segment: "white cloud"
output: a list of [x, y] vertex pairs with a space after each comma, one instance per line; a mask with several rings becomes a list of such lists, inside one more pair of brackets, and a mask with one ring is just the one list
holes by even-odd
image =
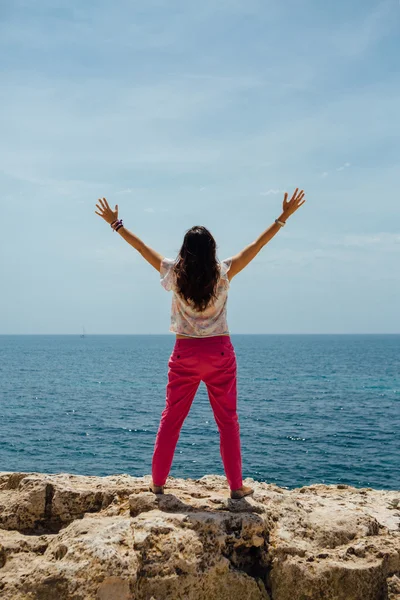
[[343, 171], [345, 169], [350, 167], [352, 165], [348, 162], [345, 163], [345, 164], [341, 166], [336, 169], [338, 171]]
[[379, 232], [381, 233], [369, 234], [348, 234], [343, 236], [336, 240], [335, 244], [348, 247], [355, 247], [378, 246], [382, 248], [400, 250], [400, 233]]
[[275, 195], [278, 194], [285, 193], [285, 190], [277, 189], [270, 189], [264, 192], [260, 192], [260, 195], [263, 196]]
[[387, 35], [398, 19], [398, 7], [393, 0], [381, 0], [375, 4], [374, 8], [368, 13], [364, 13], [362, 17], [358, 15], [351, 19], [347, 19], [345, 14], [342, 24], [335, 28], [334, 33], [330, 39], [330, 42], [337, 54], [352, 59], [356, 59], [361, 57], [372, 47]]
[[121, 195], [130, 194], [134, 192], [134, 190], [130, 188], [126, 188], [128, 189], [125, 189], [117, 191], [114, 192], [115, 195]]
[[[340, 233], [336, 233], [327, 234], [314, 240], [315, 246], [323, 248], [325, 252], [327, 248], [334, 250], [342, 249], [357, 250], [358, 248], [369, 249], [374, 252], [378, 250], [381, 252], [390, 251], [400, 252], [400, 232], [385, 232], [384, 231], [371, 233], [348, 233], [344, 234]], [[296, 243], [300, 243], [304, 236], [295, 236]]]

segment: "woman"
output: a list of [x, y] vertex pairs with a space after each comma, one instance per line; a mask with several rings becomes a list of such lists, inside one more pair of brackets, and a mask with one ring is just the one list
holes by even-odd
[[237, 368], [235, 351], [231, 341], [226, 318], [227, 296], [230, 282], [258, 253], [275, 235], [293, 213], [305, 202], [304, 193], [297, 188], [289, 201], [287, 192], [284, 196], [282, 212], [278, 219], [253, 242], [236, 255], [219, 262], [216, 257], [216, 243], [210, 232], [203, 226], [194, 226], [186, 232], [177, 260], [163, 257], [126, 229], [118, 218], [118, 204], [113, 212], [104, 197], [96, 205], [100, 212], [94, 211], [100, 216], [147, 260], [160, 274], [162, 286], [168, 291], [173, 291], [170, 331], [176, 333], [176, 341], [168, 363], [168, 382], [166, 388], [166, 405], [162, 414], [155, 444], [152, 462], [152, 483], [150, 490], [157, 494], [162, 494], [171, 466], [180, 431], [201, 381], [205, 383], [220, 435], [220, 450], [225, 472], [229, 484], [231, 498], [238, 499], [253, 493], [253, 489], [243, 485], [239, 425], [237, 413]]

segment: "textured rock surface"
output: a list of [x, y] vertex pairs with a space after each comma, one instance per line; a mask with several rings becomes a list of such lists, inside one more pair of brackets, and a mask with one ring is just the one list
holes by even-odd
[[244, 481], [255, 487], [255, 495], [239, 501], [230, 501], [224, 477], [207, 476], [199, 480], [170, 479], [164, 496], [155, 496], [147, 490], [151, 477], [135, 478], [125, 475], [99, 477], [29, 473], [0, 473], [0, 599], [5, 600], [318, 600], [400, 600], [400, 492], [320, 484], [289, 490], [270, 484]]

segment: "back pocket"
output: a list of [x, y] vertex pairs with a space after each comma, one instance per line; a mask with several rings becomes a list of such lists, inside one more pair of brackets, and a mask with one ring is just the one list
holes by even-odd
[[225, 345], [217, 350], [212, 352], [210, 355], [210, 361], [215, 367], [223, 369], [228, 368], [236, 368], [236, 355], [232, 345], [231, 347]]
[[192, 347], [188, 348], [174, 348], [170, 356], [170, 360], [177, 361], [186, 359], [191, 357], [195, 355], [196, 354], [196, 350]]

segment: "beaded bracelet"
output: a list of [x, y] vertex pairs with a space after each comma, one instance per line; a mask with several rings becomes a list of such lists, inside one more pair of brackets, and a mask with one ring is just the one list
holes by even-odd
[[122, 226], [123, 228], [123, 223], [122, 219], [118, 220], [115, 220], [112, 224], [111, 222], [111, 227], [114, 231], [118, 231]]

